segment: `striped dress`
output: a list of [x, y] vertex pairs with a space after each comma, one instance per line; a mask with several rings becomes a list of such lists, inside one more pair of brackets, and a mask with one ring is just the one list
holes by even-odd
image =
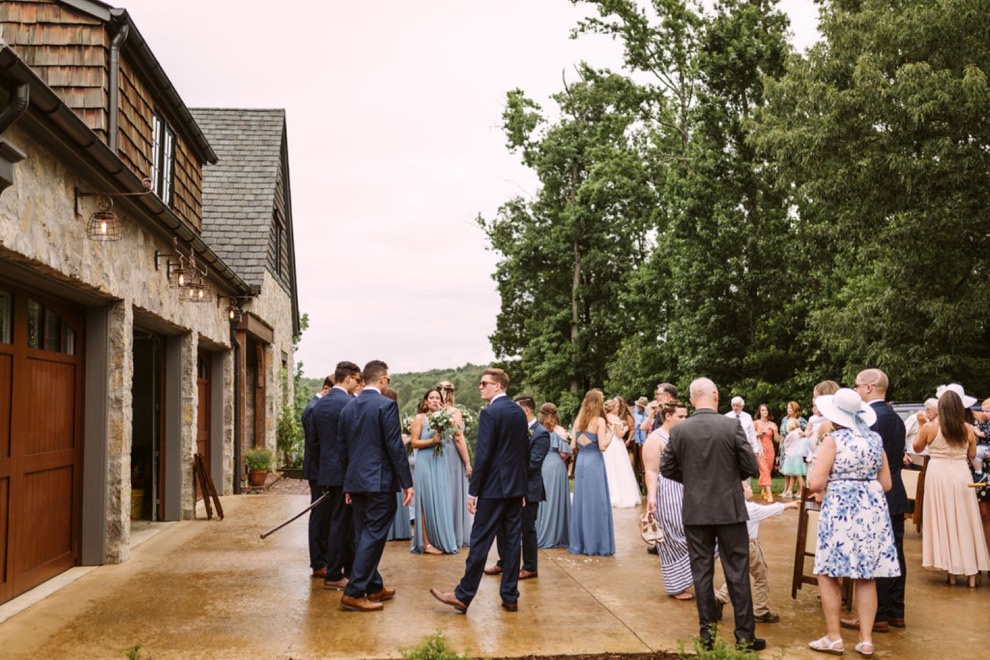
[[[682, 520], [683, 498], [683, 484], [658, 475], [657, 486], [657, 518], [663, 530], [665, 540], [657, 545], [664, 587], [668, 594], [673, 595], [679, 594], [693, 585], [687, 541]], [[664, 450], [669, 439], [661, 435]]]

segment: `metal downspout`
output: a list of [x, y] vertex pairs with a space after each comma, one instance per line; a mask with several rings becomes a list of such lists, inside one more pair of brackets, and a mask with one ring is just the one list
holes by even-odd
[[28, 83], [22, 83], [15, 86], [9, 93], [9, 103], [0, 114], [0, 133], [2, 133], [20, 118], [28, 108], [30, 95]]
[[120, 48], [127, 39], [129, 32], [129, 26], [125, 24], [121, 26], [119, 31], [112, 41], [110, 49], [109, 94], [108, 143], [109, 149], [116, 154], [118, 150], [119, 114], [119, 84]]

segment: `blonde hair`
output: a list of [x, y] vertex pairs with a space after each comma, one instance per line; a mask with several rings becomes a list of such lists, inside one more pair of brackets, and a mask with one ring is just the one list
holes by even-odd
[[800, 423], [798, 419], [794, 418], [788, 418], [786, 425], [786, 430], [789, 432], [800, 428]]

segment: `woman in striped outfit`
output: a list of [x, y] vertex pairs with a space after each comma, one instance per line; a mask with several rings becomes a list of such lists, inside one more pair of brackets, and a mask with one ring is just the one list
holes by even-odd
[[643, 459], [648, 491], [647, 500], [648, 512], [656, 517], [663, 531], [664, 539], [658, 546], [664, 588], [671, 597], [680, 600], [690, 600], [694, 596], [686, 590], [693, 585], [687, 542], [682, 520], [683, 487], [681, 483], [664, 478], [659, 472], [660, 460], [669, 439], [670, 429], [687, 417], [687, 410], [685, 405], [675, 400], [663, 404], [659, 413], [663, 424], [648, 436], [643, 446]]

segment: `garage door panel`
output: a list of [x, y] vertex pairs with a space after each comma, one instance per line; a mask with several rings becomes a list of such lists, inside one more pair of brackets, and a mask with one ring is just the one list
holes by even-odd
[[[10, 458], [11, 438], [10, 432], [11, 426], [11, 407], [13, 364], [13, 356], [9, 354], [0, 354], [0, 459]], [[7, 477], [10, 472], [0, 474]]]
[[75, 448], [75, 402], [76, 366], [58, 361], [48, 361], [40, 359], [28, 359], [28, 387], [26, 424], [27, 428], [24, 449], [24, 456]]
[[19, 530], [20, 568], [26, 572], [58, 562], [66, 557], [72, 560], [72, 529], [74, 470], [70, 467], [24, 475], [23, 486], [24, 505], [22, 509], [25, 516]]

